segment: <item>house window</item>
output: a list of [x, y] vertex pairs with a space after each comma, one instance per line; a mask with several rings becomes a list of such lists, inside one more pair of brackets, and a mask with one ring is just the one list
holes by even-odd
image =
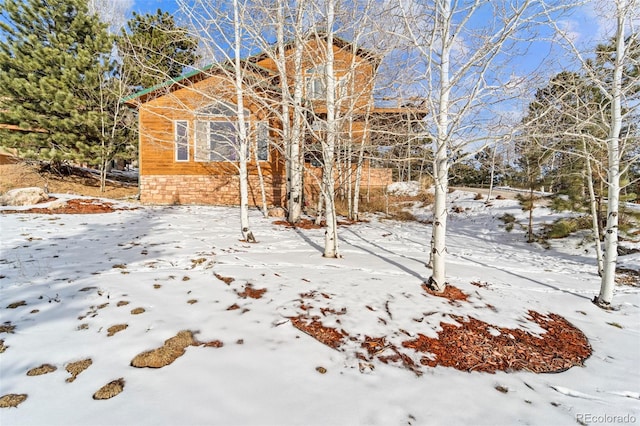
[[256, 123], [256, 151], [258, 161], [268, 161], [269, 145], [270, 138], [269, 135], [269, 127], [268, 122], [264, 121], [260, 121]]
[[[326, 99], [327, 91], [326, 81], [327, 77], [327, 65], [322, 65], [306, 71], [306, 98], [313, 100], [322, 100]], [[343, 78], [336, 78], [335, 87], [335, 93], [337, 101], [347, 97], [348, 81], [346, 76], [341, 77]]]
[[[195, 123], [196, 130], [195, 147], [195, 157], [196, 161], [208, 162], [239, 161], [240, 137], [238, 129], [237, 112], [235, 105], [221, 101], [217, 101], [195, 111], [198, 118]], [[246, 108], [244, 112], [246, 131], [249, 141], [255, 141], [255, 148], [259, 160], [264, 161], [268, 160], [269, 140], [269, 133], [268, 122], [258, 122], [251, 127], [249, 119], [251, 112]], [[249, 143], [247, 143], [246, 159], [250, 159]], [[249, 132], [253, 126], [253, 133]]]
[[174, 123], [175, 157], [175, 161], [182, 162], [189, 161], [189, 151], [188, 128], [188, 121], [175, 121]]
[[[239, 133], [237, 127], [237, 121], [220, 120], [214, 121], [196, 121], [196, 161], [212, 161], [216, 162], [227, 161], [239, 161], [239, 148], [240, 142]], [[248, 121], [246, 124], [248, 132]]]
[[306, 79], [306, 98], [313, 100], [320, 100], [326, 98], [326, 65], [322, 65], [313, 68], [306, 71], [307, 76]]

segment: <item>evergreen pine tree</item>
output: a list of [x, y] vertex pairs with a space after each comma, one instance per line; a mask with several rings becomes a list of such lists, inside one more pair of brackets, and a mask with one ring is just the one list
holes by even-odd
[[129, 69], [129, 80], [133, 86], [140, 88], [151, 87], [181, 75], [185, 67], [194, 64], [200, 57], [195, 53], [198, 46], [197, 39], [189, 35], [187, 30], [176, 25], [173, 16], [168, 13], [158, 9], [155, 15], [149, 14], [141, 15], [133, 12], [133, 17], [127, 23], [128, 31], [123, 29], [117, 41], [119, 53], [123, 61], [124, 68]]
[[101, 121], [104, 117], [96, 101], [96, 95], [109, 69], [109, 57], [113, 43], [106, 30], [106, 25], [99, 22], [98, 16], [88, 14], [87, 0], [4, 0], [0, 5], [0, 123], [0, 144], [17, 149], [22, 156], [55, 162], [70, 161], [85, 161], [101, 138]]

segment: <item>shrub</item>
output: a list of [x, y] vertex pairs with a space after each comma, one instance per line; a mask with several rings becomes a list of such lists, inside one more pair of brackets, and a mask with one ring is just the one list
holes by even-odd
[[419, 181], [420, 188], [423, 190], [427, 190], [433, 186], [433, 181], [432, 177], [425, 175], [420, 178]]
[[435, 197], [433, 193], [425, 191], [421, 191], [417, 196], [418, 200], [422, 203], [422, 207], [425, 207], [434, 203]]
[[390, 211], [389, 218], [394, 220], [403, 221], [416, 221], [417, 219], [412, 213], [405, 210], [396, 210], [394, 211]]
[[555, 239], [567, 237], [567, 236], [576, 231], [577, 227], [573, 221], [564, 219], [559, 219], [552, 224], [545, 234], [547, 238]]
[[516, 222], [516, 220], [515, 216], [509, 213], [506, 213], [498, 219], [502, 220], [505, 224], [512, 224]]
[[545, 238], [554, 239], [564, 238], [579, 230], [591, 228], [591, 221], [589, 216], [583, 216], [576, 218], [562, 218], [555, 221], [552, 224], [545, 227]]

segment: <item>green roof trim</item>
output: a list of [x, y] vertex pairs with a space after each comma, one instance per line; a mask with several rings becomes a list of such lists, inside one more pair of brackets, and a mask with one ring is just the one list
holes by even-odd
[[215, 63], [207, 66], [201, 69], [196, 69], [180, 76], [155, 85], [132, 94], [120, 100], [123, 104], [137, 98], [153, 92], [157, 90], [165, 87], [169, 87], [174, 84], [178, 83], [182, 81], [190, 78], [203, 72], [208, 71], [216, 65]]
[[[201, 69], [195, 69], [178, 77], [174, 78], [137, 92], [121, 99], [122, 104], [163, 88], [172, 86], [172, 85], [188, 79], [202, 73], [210, 71], [215, 67], [219, 67], [228, 71], [234, 71], [233, 65], [226, 63], [213, 63], [204, 67]], [[272, 71], [266, 68], [253, 63], [251, 63], [243, 59], [243, 62], [250, 64], [253, 68], [269, 75], [273, 75]]]

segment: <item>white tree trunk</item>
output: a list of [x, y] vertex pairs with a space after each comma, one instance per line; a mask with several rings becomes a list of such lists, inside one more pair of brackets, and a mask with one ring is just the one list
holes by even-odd
[[600, 240], [600, 236], [598, 218], [598, 207], [593, 184], [593, 171], [591, 165], [591, 159], [587, 149], [586, 139], [583, 139], [583, 150], [585, 155], [587, 176], [587, 183], [589, 195], [590, 209], [592, 217], [592, 231], [594, 239], [594, 245], [596, 253], [596, 258], [598, 271], [598, 275], [602, 277], [604, 267], [603, 264], [602, 245]]
[[246, 118], [244, 114], [244, 99], [241, 57], [241, 37], [240, 33], [241, 27], [239, 7], [238, 0], [233, 0], [234, 18], [234, 66], [236, 99], [237, 109], [237, 129], [239, 141], [238, 153], [239, 163], [240, 208], [241, 232], [244, 240], [248, 242], [257, 242], [250, 228], [248, 209], [248, 172], [247, 168], [248, 156], [248, 138], [246, 126]]
[[258, 174], [260, 190], [261, 194], [262, 212], [264, 217], [267, 218], [268, 216], [268, 210], [266, 192], [264, 178], [260, 164], [257, 146], [256, 145], [254, 152], [254, 156], [256, 164], [256, 169]]
[[432, 275], [428, 283], [435, 291], [442, 292], [446, 286], [446, 265], [445, 260], [446, 252], [447, 206], [446, 198], [448, 191], [448, 173], [449, 165], [448, 150], [449, 130], [450, 64], [451, 46], [449, 42], [449, 28], [446, 20], [451, 19], [451, 6], [448, 0], [438, 0], [441, 14], [436, 23], [439, 28], [440, 44], [439, 83], [438, 109], [436, 117], [436, 124], [437, 134], [435, 139], [434, 172], [434, 187], [435, 197], [433, 211], [432, 240], [431, 253], [429, 263], [432, 269]]
[[493, 149], [491, 166], [490, 177], [489, 189], [486, 201], [486, 203], [489, 203], [492, 197], [492, 194], [494, 185], [495, 167], [495, 163], [497, 148], [497, 141], [496, 144]]
[[[304, 159], [302, 149], [301, 149], [304, 137], [305, 112], [303, 106], [303, 86], [304, 80], [302, 74], [302, 61], [304, 45], [300, 39], [296, 36], [294, 51], [294, 83], [293, 106], [293, 120], [291, 132], [291, 148], [290, 152], [291, 172], [291, 185], [288, 203], [289, 208], [288, 217], [289, 222], [293, 223], [297, 223], [300, 219], [302, 212], [304, 193], [303, 181], [304, 165]], [[297, 19], [300, 24], [303, 21], [302, 6], [303, 5], [299, 4], [298, 15]]]
[[431, 244], [431, 253], [428, 265], [432, 270], [432, 274], [429, 283], [433, 290], [440, 292], [445, 290], [446, 284], [446, 266], [445, 262], [446, 254], [446, 237], [447, 219], [448, 213], [447, 209], [448, 177], [448, 160], [445, 154], [438, 154], [441, 151], [445, 151], [444, 147], [438, 151], [434, 167], [434, 173], [435, 197], [433, 211], [432, 237]]
[[[359, 221], [359, 202], [361, 186], [362, 175], [362, 171], [364, 163], [364, 154], [366, 141], [368, 140], [368, 114], [365, 119], [365, 123], [360, 146], [358, 156], [356, 167], [354, 190], [353, 199], [353, 211], [351, 219], [355, 221]], [[369, 169], [371, 166], [369, 163]]]
[[335, 150], [337, 138], [337, 125], [335, 91], [336, 84], [334, 70], [333, 33], [334, 29], [333, 26], [335, 19], [334, 0], [327, 1], [327, 14], [326, 19], [327, 23], [326, 82], [327, 131], [325, 140], [323, 144], [323, 190], [325, 202], [325, 213], [326, 221], [325, 238], [324, 257], [335, 258], [341, 257], [338, 250], [337, 221], [335, 205], [335, 179], [334, 175], [335, 157]]
[[625, 14], [623, 10], [627, 2], [624, 0], [620, 0], [616, 2], [617, 8], [617, 26], [615, 40], [616, 46], [611, 93], [612, 97], [610, 118], [611, 124], [607, 144], [608, 152], [607, 221], [604, 239], [604, 267], [602, 276], [600, 292], [594, 302], [600, 306], [605, 307], [609, 306], [612, 302], [617, 262], [620, 180], [620, 153], [619, 142], [622, 123], [622, 112], [621, 103], [622, 87], [623, 65], [625, 57]]

